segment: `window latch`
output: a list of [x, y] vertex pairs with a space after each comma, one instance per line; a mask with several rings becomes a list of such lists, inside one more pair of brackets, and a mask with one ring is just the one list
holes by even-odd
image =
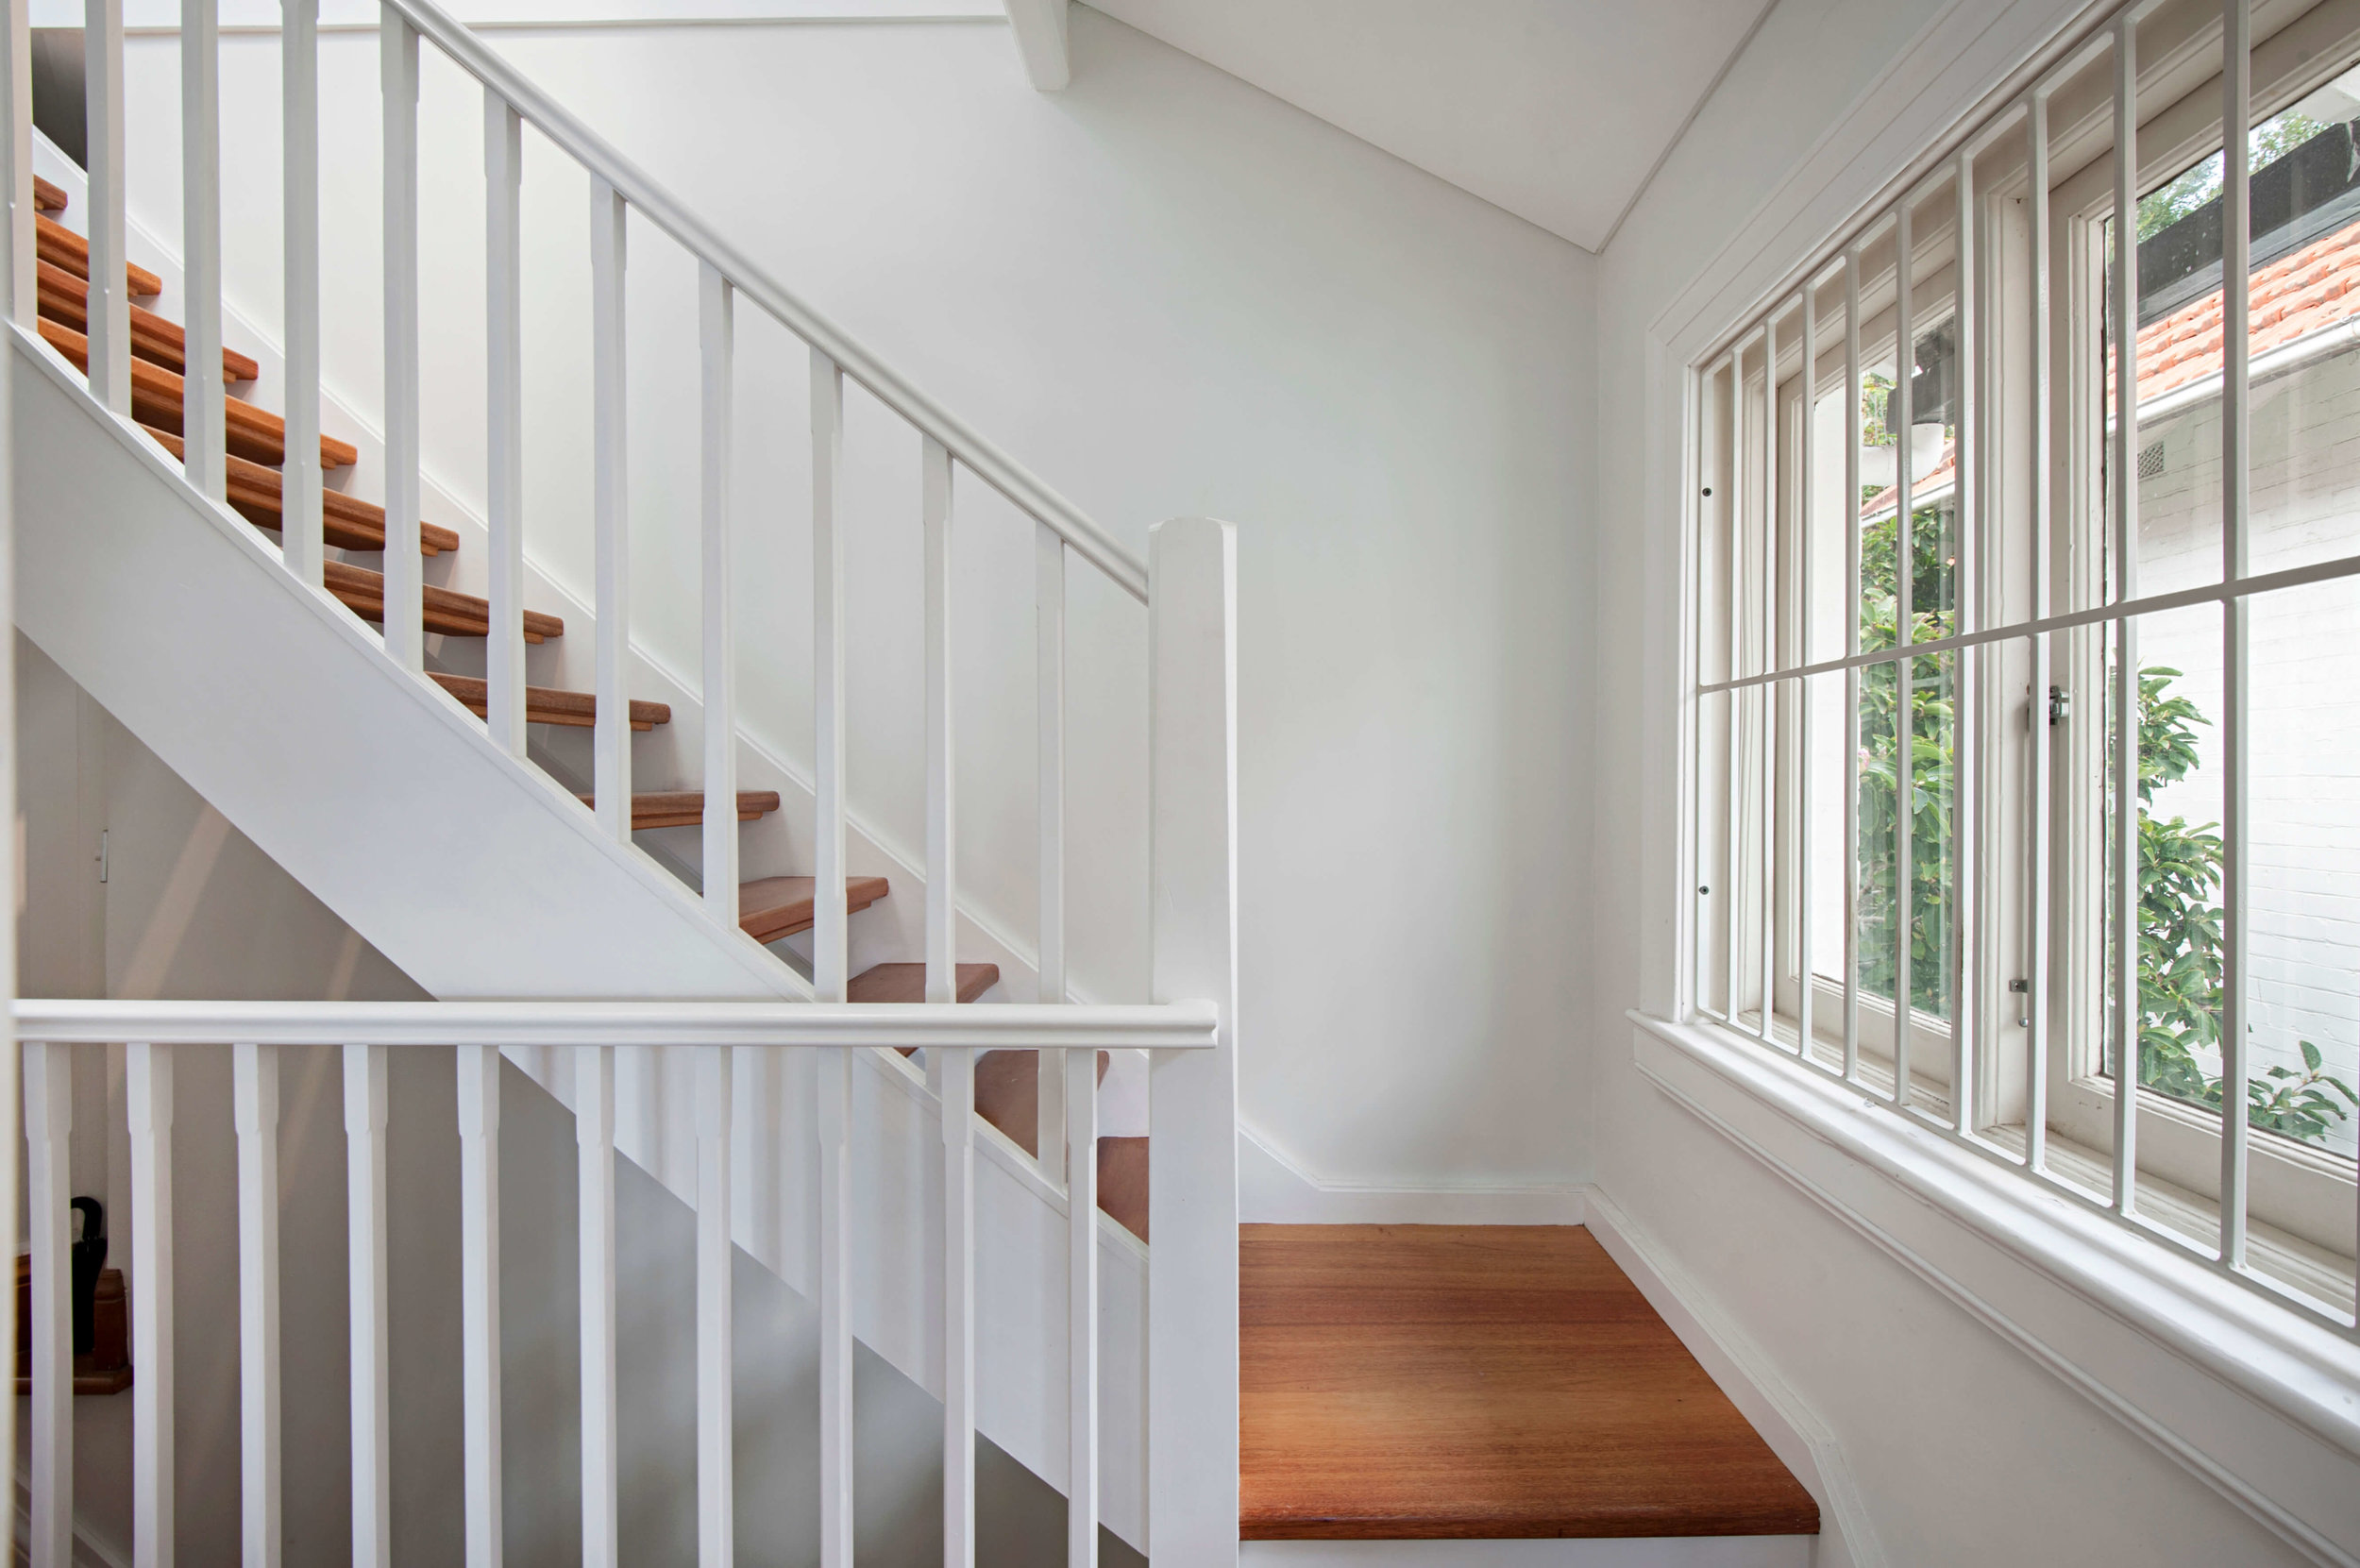
[[2048, 722], [2052, 727], [2064, 722], [2069, 715], [2070, 701], [2069, 694], [2061, 686], [2052, 684], [2048, 691]]

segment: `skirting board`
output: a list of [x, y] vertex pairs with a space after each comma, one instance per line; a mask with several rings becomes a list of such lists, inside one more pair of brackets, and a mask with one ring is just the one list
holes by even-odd
[[1585, 1189], [1579, 1187], [1529, 1187], [1399, 1188], [1333, 1184], [1313, 1175], [1241, 1119], [1239, 1131], [1239, 1216], [1244, 1222], [1298, 1223], [1503, 1224], [1582, 1224], [1586, 1219]]
[[1242, 1568], [1812, 1568], [1813, 1538], [1801, 1536], [1758, 1536], [1567, 1540], [1362, 1541], [1241, 1542], [1239, 1560]]

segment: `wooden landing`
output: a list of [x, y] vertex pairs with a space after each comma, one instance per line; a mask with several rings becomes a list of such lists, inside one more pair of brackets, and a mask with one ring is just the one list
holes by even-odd
[[1817, 1507], [1583, 1227], [1247, 1225], [1241, 1226], [1241, 1538], [1246, 1540], [1526, 1538], [1815, 1534]]

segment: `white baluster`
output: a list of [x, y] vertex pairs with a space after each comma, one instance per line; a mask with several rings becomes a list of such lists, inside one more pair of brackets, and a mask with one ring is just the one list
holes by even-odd
[[[1037, 1000], [1045, 1004], [1064, 1002], [1066, 988], [1064, 824], [1065, 547], [1062, 538], [1045, 523], [1035, 523], [1036, 549], [1037, 854]], [[1037, 1163], [1052, 1178], [1064, 1168], [1066, 1074], [1057, 1056], [1046, 1054], [1037, 1065]]]
[[733, 396], [733, 292], [728, 280], [708, 262], [700, 268], [702, 575], [702, 664], [704, 806], [701, 839], [704, 902], [715, 919], [732, 930], [737, 925], [738, 846], [736, 790], [731, 531]]
[[[5, 115], [7, 167], [5, 173], [8, 229], [5, 253], [0, 255], [5, 285], [0, 288], [0, 304], [6, 305], [11, 319], [31, 327], [37, 313], [36, 201], [32, 165], [30, 6], [14, 4], [6, 8], [6, 60], [0, 60], [0, 115]], [[8, 1526], [0, 1522], [0, 1544], [5, 1544]]]
[[698, 1168], [697, 1291], [697, 1483], [700, 1568], [727, 1568], [733, 1560], [733, 1446], [732, 1272], [733, 1258], [731, 1187], [732, 1051], [726, 1046], [701, 1048], [697, 1066]]
[[467, 1568], [497, 1568], [502, 1560], [501, 1374], [499, 1293], [499, 1051], [496, 1046], [467, 1045], [456, 1048], [458, 1121], [461, 1143], [462, 1329], [464, 1453], [464, 1533]]
[[[951, 609], [952, 469], [950, 454], [940, 442], [929, 435], [923, 441], [922, 491], [927, 775], [925, 941], [925, 1000], [931, 1003], [957, 1001], [955, 873]], [[930, 1076], [936, 1054], [929, 1049]]]
[[1150, 1557], [1167, 1562], [1236, 1561], [1239, 1489], [1237, 1058], [1236, 1054], [1237, 853], [1235, 536], [1226, 523], [1176, 519], [1151, 531], [1150, 685], [1151, 895], [1154, 919], [1152, 1001], [1213, 1000], [1222, 1018], [1216, 1050], [1155, 1052], [1151, 1059], [1151, 1142], [1148, 1377]]
[[944, 1568], [972, 1568], [975, 1560], [974, 1173], [973, 1051], [929, 1046], [927, 1054], [939, 1083], [945, 1177], [943, 1236]]
[[[810, 402], [813, 443], [814, 657], [815, 661], [815, 896], [813, 939], [813, 986], [817, 1002], [842, 1002], [848, 998], [849, 916], [845, 887], [845, 682], [843, 548], [839, 527], [838, 488], [842, 460], [842, 373], [834, 362], [816, 348], [811, 351]], [[850, 1562], [849, 1532], [843, 1548]]]
[[592, 1047], [578, 1052], [575, 1086], [579, 1178], [582, 1553], [583, 1568], [616, 1568], [618, 1561], [618, 1456], [616, 1391], [615, 1211], [615, 1054], [612, 1047]]
[[387, 1321], [385, 1145], [387, 1112], [386, 1047], [346, 1044], [342, 1054], [347, 1163], [347, 1233], [352, 1499], [352, 1560], [355, 1568], [390, 1568], [390, 1394]]
[[1068, 1568], [1097, 1568], [1099, 1494], [1097, 1178], [1096, 1051], [1069, 1049], [1057, 1054], [1063, 1057], [1069, 1271], [1069, 1405]]
[[242, 1042], [233, 1048], [234, 1118], [238, 1142], [242, 1528], [244, 1568], [278, 1568], [281, 1559], [281, 1430], [279, 1399], [278, 1260], [278, 1060], [275, 1047]]
[[527, 750], [525, 641], [523, 632], [523, 541], [521, 324], [521, 119], [503, 98], [487, 88], [484, 100], [487, 226], [487, 519], [489, 534], [489, 631], [486, 647], [487, 718], [492, 740], [511, 755], [523, 758]]
[[183, 307], [184, 318], [183, 424], [185, 477], [203, 494], [217, 500], [225, 497], [227, 467], [221, 312], [220, 160], [217, 0], [182, 0]]
[[853, 1339], [851, 1329], [850, 1239], [851, 1212], [851, 1054], [838, 1048], [818, 1053], [816, 1112], [819, 1155], [818, 1287], [821, 1431], [820, 1568], [853, 1568]]
[[[319, 167], [316, 29], [318, 0], [282, 0], [283, 284], [285, 296], [285, 451], [313, 453], [319, 446], [321, 301], [319, 256]], [[319, 586], [323, 570], [323, 481], [316, 461], [282, 464], [282, 554], [286, 566], [305, 582]]]
[[24, 1049], [32, 1292], [30, 1555], [31, 1568], [70, 1568], [73, 1543], [74, 1434], [70, 1292], [70, 1176], [68, 1165], [72, 1119], [72, 1046], [30, 1042]]
[[[418, 283], [418, 153], [417, 148], [418, 35], [404, 15], [389, 5], [382, 11], [380, 47], [383, 99], [383, 179], [385, 413], [385, 539], [383, 554], [383, 634], [386, 652], [407, 670], [424, 669], [423, 587], [420, 544], [420, 323]], [[319, 464], [320, 453], [289, 448], [286, 465]]]
[[600, 829], [618, 842], [630, 843], [632, 829], [632, 742], [628, 697], [629, 600], [628, 496], [627, 492], [624, 270], [626, 256], [626, 210], [621, 195], [596, 176], [591, 181], [595, 575], [597, 713], [594, 733], [594, 805]]
[[174, 1560], [175, 1506], [172, 1126], [174, 1108], [173, 1059], [169, 1049], [135, 1042], [126, 1046], [126, 1095], [130, 1150], [131, 1206], [130, 1346], [134, 1369], [132, 1430], [133, 1560], [136, 1568], [169, 1568]]
[[122, 0], [86, 0], [84, 38], [89, 279], [87, 320], [89, 389], [102, 405], [128, 418], [131, 409], [124, 132], [124, 42]]

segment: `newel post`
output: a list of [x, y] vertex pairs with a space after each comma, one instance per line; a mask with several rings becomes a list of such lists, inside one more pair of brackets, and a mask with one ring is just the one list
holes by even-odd
[[1224, 522], [1181, 518], [1154, 528], [1150, 547], [1150, 770], [1153, 1001], [1214, 1000], [1221, 1019], [1217, 1050], [1156, 1052], [1152, 1058], [1148, 1379], [1149, 1555], [1163, 1568], [1190, 1568], [1238, 1561], [1239, 1367], [1237, 1118], [1237, 851], [1235, 531]]

